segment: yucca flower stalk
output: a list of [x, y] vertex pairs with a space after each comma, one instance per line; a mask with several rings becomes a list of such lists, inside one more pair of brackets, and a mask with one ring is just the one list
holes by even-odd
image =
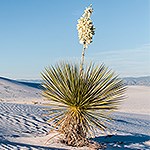
[[94, 34], [95, 34], [95, 28], [90, 17], [91, 17], [93, 10], [92, 5], [91, 5], [85, 9], [84, 12], [84, 13], [78, 21], [77, 27], [79, 40], [80, 44], [84, 45], [83, 46], [82, 54], [81, 58], [80, 67], [80, 74], [82, 77], [83, 73], [84, 65], [84, 61], [85, 51], [89, 44], [92, 43], [92, 39]]

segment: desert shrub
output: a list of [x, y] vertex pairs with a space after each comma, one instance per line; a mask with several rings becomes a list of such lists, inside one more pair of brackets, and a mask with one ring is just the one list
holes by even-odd
[[68, 63], [64, 63], [44, 69], [46, 70], [42, 73], [43, 81], [43, 86], [45, 90], [43, 91], [43, 95], [49, 101], [49, 105], [53, 107], [49, 110], [49, 114], [51, 118], [49, 121], [52, 126], [53, 127], [64, 136], [63, 140], [66, 144], [74, 146], [82, 146], [87, 144], [87, 138], [94, 136], [98, 129], [105, 131], [107, 127], [106, 124], [112, 119], [108, 115], [110, 111], [117, 109], [119, 102], [123, 97], [123, 94], [125, 89], [123, 81], [104, 65], [98, 66], [91, 64], [85, 69], [82, 76], [80, 74], [80, 69], [79, 65]]

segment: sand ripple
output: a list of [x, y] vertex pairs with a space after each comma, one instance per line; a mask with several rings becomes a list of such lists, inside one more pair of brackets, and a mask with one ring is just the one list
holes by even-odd
[[[68, 147], [64, 147], [59, 144], [55, 144], [50, 147], [43, 145], [45, 139], [40, 138], [45, 136], [52, 127], [46, 123], [47, 117], [43, 116], [47, 111], [43, 110], [44, 107], [36, 105], [17, 104], [11, 103], [5, 103], [1, 102], [0, 105], [0, 150], [38, 150], [36, 149], [45, 150], [45, 149], [54, 150], [58, 149], [53, 147], [60, 147], [59, 149], [73, 149]], [[114, 120], [113, 124], [109, 126], [110, 129], [109, 134], [112, 136], [109, 136], [97, 134], [98, 137], [93, 140], [101, 142], [107, 143], [107, 147], [111, 149], [114, 147], [117, 148], [121, 147], [123, 149], [135, 149], [132, 147], [137, 147], [142, 150], [145, 150], [149, 148], [148, 142], [150, 138], [150, 115], [140, 115], [117, 112], [113, 114]]]

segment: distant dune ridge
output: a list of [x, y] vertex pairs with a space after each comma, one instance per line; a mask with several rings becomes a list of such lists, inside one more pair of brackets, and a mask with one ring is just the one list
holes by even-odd
[[146, 86], [150, 86], [150, 76], [146, 76], [144, 77], [129, 77], [123, 78], [125, 82], [126, 85], [139, 85]]
[[[146, 76], [142, 77], [124, 77], [123, 79], [126, 85], [139, 85], [146, 86], [150, 86], [150, 76]], [[38, 86], [39, 86], [39, 84], [43, 81], [41, 80], [25, 80], [23, 79], [19, 81], [22, 81], [20, 82], [27, 83], [33, 83]]]
[[0, 77], [0, 81], [3, 81], [1, 80], [6, 81], [16, 84], [23, 85], [24, 85], [35, 88], [39, 89], [43, 88], [41, 86], [41, 82], [43, 81], [39, 80], [23, 80], [25, 79], [19, 80], [15, 80], [2, 77]]

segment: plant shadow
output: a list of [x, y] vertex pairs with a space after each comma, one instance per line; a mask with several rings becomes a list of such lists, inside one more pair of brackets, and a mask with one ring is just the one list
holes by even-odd
[[116, 135], [102, 136], [94, 138], [92, 140], [102, 144], [106, 144], [108, 149], [113, 149], [118, 150], [122, 149], [129, 150], [134, 149], [145, 150], [150, 148], [148, 144], [147, 146], [144, 142], [148, 141], [150, 140], [150, 136], [146, 135], [139, 134], [135, 134], [133, 135]]

